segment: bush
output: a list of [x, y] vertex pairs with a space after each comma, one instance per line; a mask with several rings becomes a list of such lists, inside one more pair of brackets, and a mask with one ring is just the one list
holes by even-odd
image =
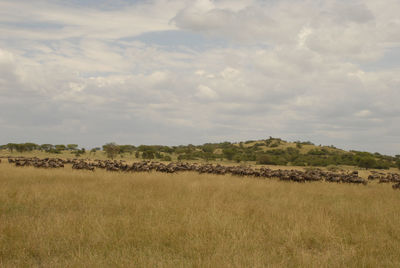
[[233, 157], [236, 153], [236, 152], [235, 148], [227, 148], [223, 149], [223, 154], [226, 159], [231, 160], [233, 159]]
[[201, 149], [202, 149], [203, 152], [208, 153], [213, 153], [215, 149], [215, 146], [211, 144], [204, 144]]
[[85, 149], [83, 148], [80, 150], [78, 149], [72, 152], [76, 157], [78, 157], [85, 153]]
[[181, 160], [196, 160], [196, 157], [194, 155], [190, 154], [182, 154], [180, 155], [179, 155], [177, 159], [180, 161]]
[[172, 159], [169, 155], [165, 155], [162, 159], [164, 161], [172, 161]]
[[49, 153], [60, 154], [61, 152], [59, 150], [55, 149], [51, 149], [47, 152]]
[[376, 161], [375, 166], [374, 164], [373, 168], [380, 169], [389, 169], [390, 167], [390, 163], [386, 162], [387, 161], [383, 161], [379, 160], [381, 161]]
[[266, 152], [267, 154], [276, 155], [284, 155], [285, 153], [285, 151], [281, 149], [272, 149], [274, 150], [270, 150]]
[[199, 157], [206, 160], [207, 161], [212, 160], [217, 158], [217, 155], [216, 155], [211, 152], [204, 152], [200, 154]]
[[264, 155], [260, 155], [257, 159], [257, 164], [267, 165], [270, 164], [274, 164], [274, 160], [273, 162], [272, 159], [269, 155], [263, 154]]
[[296, 148], [290, 147], [289, 146], [286, 150], [287, 153], [293, 155], [297, 155], [301, 152]]
[[236, 154], [235, 156], [234, 154], [233, 160], [238, 163], [240, 163], [242, 160], [242, 156], [238, 154]]
[[154, 153], [151, 151], [144, 151], [142, 154], [142, 158], [145, 159], [154, 159], [155, 157]]
[[323, 149], [322, 150], [318, 149], [313, 149], [311, 150], [306, 154], [311, 155], [323, 155], [327, 154], [327, 151]]
[[376, 167], [376, 160], [374, 158], [367, 156], [365, 157], [360, 158], [357, 165], [360, 167], [362, 167], [368, 169], [368, 168], [372, 168]]

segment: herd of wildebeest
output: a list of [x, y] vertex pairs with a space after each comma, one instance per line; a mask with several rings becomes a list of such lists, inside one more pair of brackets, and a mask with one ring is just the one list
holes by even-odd
[[262, 178], [277, 178], [283, 181], [305, 182], [324, 181], [328, 182], [360, 184], [367, 185], [369, 181], [377, 180], [380, 183], [393, 183], [393, 189], [400, 189], [400, 175], [395, 173], [380, 173], [372, 170], [367, 180], [359, 176], [358, 171], [346, 172], [343, 171], [339, 172], [326, 171], [319, 169], [313, 169], [304, 171], [296, 170], [285, 170], [279, 169], [275, 170], [265, 167], [255, 168], [248, 166], [225, 166], [218, 164], [202, 163], [204, 164], [195, 163], [175, 162], [165, 163], [150, 161], [135, 162], [130, 164], [122, 160], [102, 160], [46, 158], [41, 159], [36, 157], [6, 157], [8, 161], [18, 167], [31, 166], [38, 168], [62, 168], [68, 164], [72, 165], [72, 169], [87, 170], [93, 171], [97, 168], [117, 172], [149, 172], [154, 171], [166, 173], [174, 173], [184, 171], [192, 171], [200, 173], [217, 174], [222, 175], [229, 174], [239, 176], [248, 176]]

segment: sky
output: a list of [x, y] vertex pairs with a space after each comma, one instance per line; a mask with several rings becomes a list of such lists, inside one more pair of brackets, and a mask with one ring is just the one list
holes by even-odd
[[87, 148], [100, 146], [108, 142], [123, 144], [156, 144], [171, 145], [264, 139], [270, 136], [292, 141], [311, 141], [316, 144], [334, 145], [340, 148], [376, 152], [393, 155], [400, 153], [400, 1], [394, 0], [123, 0], [0, 0], [0, 145], [12, 142], [26, 142], [62, 144], [76, 143]]

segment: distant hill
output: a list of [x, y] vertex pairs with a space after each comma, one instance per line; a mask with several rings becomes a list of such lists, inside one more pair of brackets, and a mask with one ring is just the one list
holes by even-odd
[[302, 166], [314, 166], [345, 165], [362, 167], [366, 168], [387, 169], [392, 167], [396, 167], [400, 168], [400, 155], [390, 156], [375, 153], [356, 151], [347, 151], [331, 146], [317, 146], [310, 142], [300, 142], [302, 141], [290, 142], [277, 138], [271, 137], [263, 140], [255, 140], [240, 142], [234, 142], [208, 143], [201, 145], [186, 145], [174, 146], [152, 145], [142, 145], [138, 146], [130, 145], [118, 145], [113, 142], [102, 146], [103, 150], [99, 147], [93, 149], [89, 151], [82, 149], [78, 149], [78, 145], [74, 144], [62, 145], [55, 145], [47, 144], [39, 145], [32, 143], [23, 143], [19, 144], [11, 143], [1, 146], [1, 155], [14, 154], [55, 154], [63, 157], [114, 158], [137, 159], [153, 159], [161, 161], [227, 161], [239, 163], [249, 163], [275, 165]]

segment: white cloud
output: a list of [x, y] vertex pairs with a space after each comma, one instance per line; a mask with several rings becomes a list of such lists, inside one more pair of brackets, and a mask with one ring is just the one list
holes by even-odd
[[371, 115], [371, 111], [367, 110], [362, 110], [357, 112], [356, 111], [355, 116], [360, 117], [367, 117]]
[[218, 95], [215, 91], [207, 86], [203, 85], [199, 85], [197, 89], [197, 93], [194, 95], [198, 98], [208, 100], [213, 100], [217, 99]]
[[[58, 2], [43, 1], [37, 6], [29, 2], [1, 1], [0, 6], [0, 120], [2, 124], [1, 144], [15, 140], [59, 143], [76, 142], [89, 145], [98, 145], [113, 140], [122, 143], [158, 143], [175, 144], [262, 138], [271, 135], [293, 140], [302, 139], [354, 149], [374, 150], [394, 154], [400, 151], [394, 144], [400, 129], [400, 109], [397, 102], [400, 98], [400, 67], [368, 71], [363, 68], [364, 63], [380, 60], [389, 47], [393, 49], [400, 44], [399, 18], [400, 3], [390, 0], [390, 6], [377, 1], [267, 1], [174, 1], [157, 0], [141, 2], [123, 9], [107, 10], [66, 6]], [[223, 38], [226, 42], [211, 44], [202, 48], [162, 45], [134, 38], [141, 34], [173, 29], [182, 29], [208, 36]], [[380, 142], [381, 149], [372, 145], [371, 140]]]

